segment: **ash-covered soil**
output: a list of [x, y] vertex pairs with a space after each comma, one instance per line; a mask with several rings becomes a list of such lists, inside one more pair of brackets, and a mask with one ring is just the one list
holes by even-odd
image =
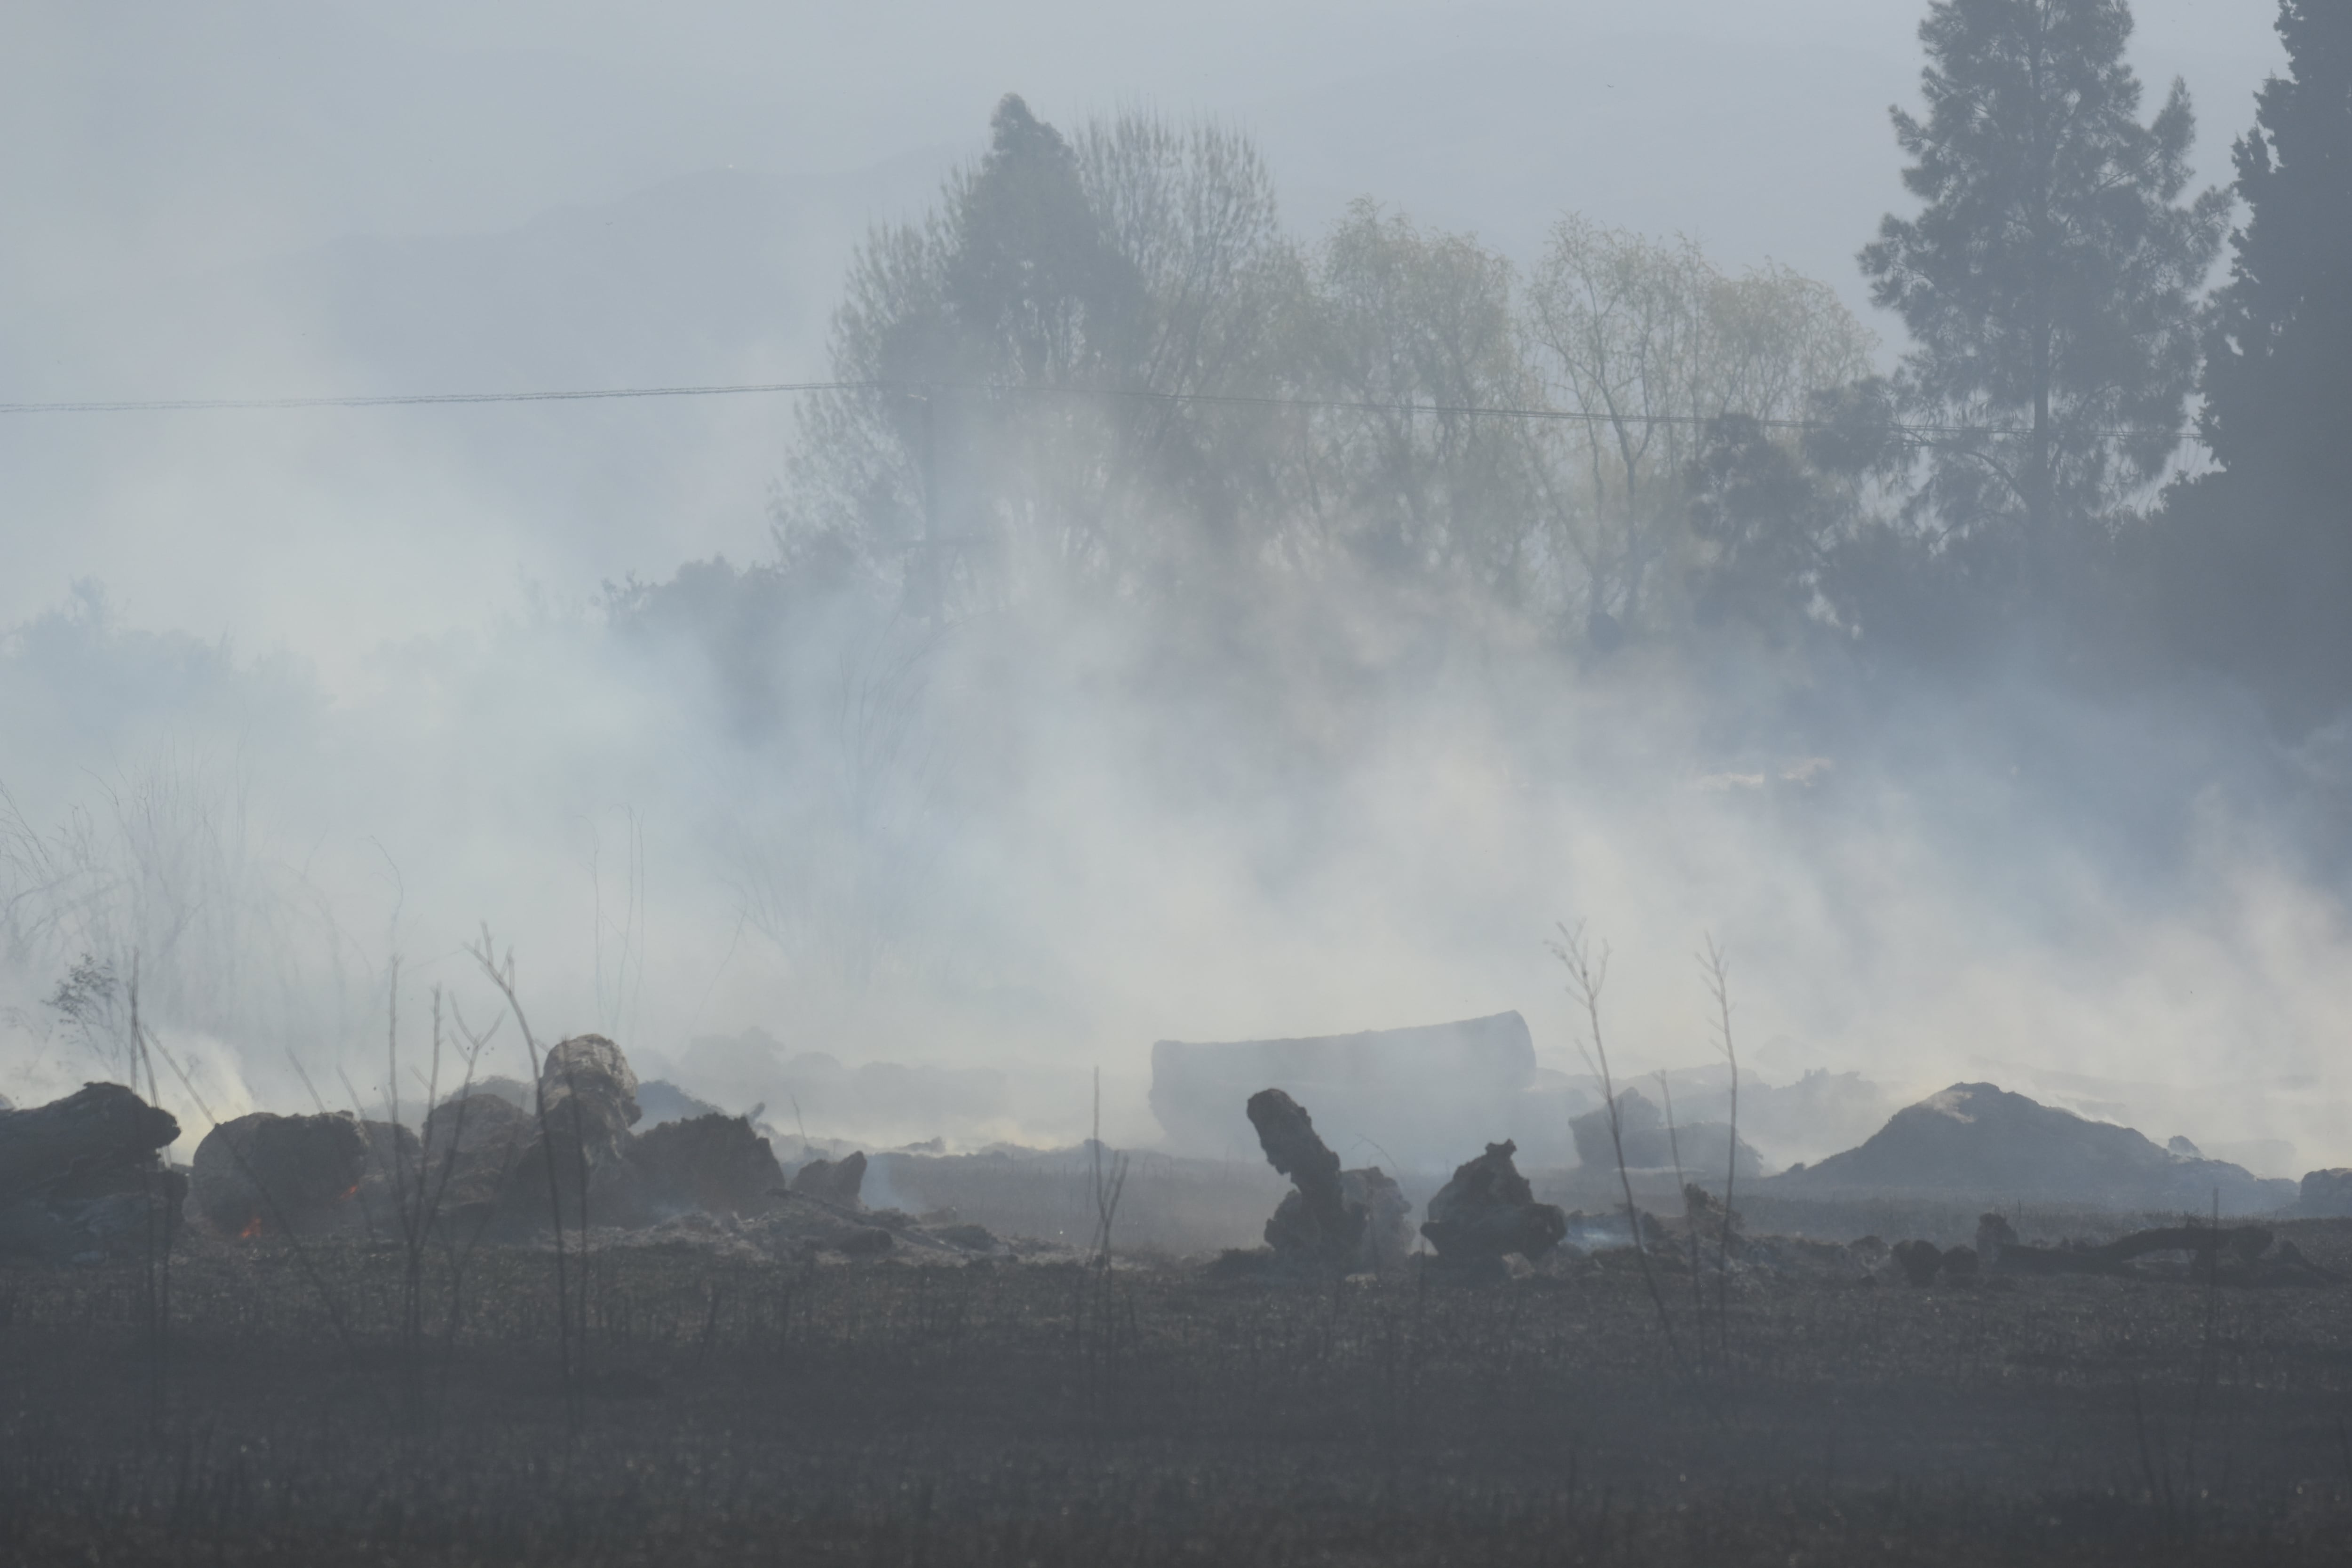
[[[14, 1563], [1606, 1563], [2341, 1561], [2352, 1543], [2352, 1302], [2345, 1288], [2244, 1289], [2182, 1277], [1989, 1278], [1918, 1289], [1861, 1272], [1840, 1246], [1764, 1242], [1723, 1291], [1673, 1249], [1654, 1258], [1654, 1299], [1632, 1252], [1606, 1252], [1465, 1285], [1416, 1265], [1399, 1276], [1282, 1282], [1181, 1261], [1091, 1263], [1065, 1250], [939, 1263], [722, 1247], [682, 1230], [660, 1245], [608, 1246], [568, 1258], [578, 1375], [565, 1378], [550, 1248], [483, 1249], [452, 1289], [445, 1260], [429, 1260], [412, 1294], [396, 1247], [205, 1243], [173, 1268], [170, 1342], [158, 1353], [142, 1266], [0, 1272], [0, 1558]], [[2316, 1264], [2352, 1274], [2352, 1221], [2292, 1221], [2277, 1228]]]

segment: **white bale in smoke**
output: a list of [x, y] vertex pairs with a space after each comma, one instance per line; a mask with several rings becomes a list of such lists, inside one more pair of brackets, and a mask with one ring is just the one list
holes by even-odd
[[1344, 1161], [1370, 1153], [1396, 1170], [1444, 1171], [1491, 1142], [1513, 1138], [1547, 1163], [1563, 1156], [1566, 1117], [1558, 1092], [1538, 1089], [1534, 1045], [1523, 1016], [1513, 1011], [1469, 1020], [1335, 1036], [1217, 1043], [1160, 1040], [1153, 1047], [1150, 1104], [1173, 1149], [1209, 1154], [1253, 1147], [1256, 1139], [1244, 1110], [1253, 1093], [1273, 1086], [1314, 1107], [1318, 1125]]

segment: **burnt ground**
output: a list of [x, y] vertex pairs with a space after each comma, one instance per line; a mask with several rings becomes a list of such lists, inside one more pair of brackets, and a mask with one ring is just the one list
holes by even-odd
[[[420, 1338], [400, 1331], [401, 1255], [352, 1242], [303, 1252], [207, 1243], [175, 1265], [168, 1358], [155, 1354], [141, 1266], [0, 1272], [0, 1562], [32, 1563], [2336, 1563], [2352, 1549], [2352, 1287], [2252, 1290], [2168, 1279], [2050, 1278], [1914, 1288], [1860, 1282], [1848, 1268], [1741, 1277], [1722, 1313], [1693, 1305], [1688, 1272], [1664, 1272], [1679, 1363], [1629, 1253], [1472, 1288], [1424, 1276], [1274, 1287], [1176, 1262], [998, 1261], [940, 1266], [722, 1255], [691, 1245], [604, 1250], [590, 1271], [584, 1376], [562, 1378], [551, 1254], [520, 1247], [477, 1255], [449, 1340], [446, 1272], [427, 1270]], [[2315, 1260], [2352, 1272], [2352, 1221], [2281, 1226]]]

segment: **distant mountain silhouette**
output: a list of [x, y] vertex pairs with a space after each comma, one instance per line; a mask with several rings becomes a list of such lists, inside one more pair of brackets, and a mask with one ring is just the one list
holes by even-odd
[[1762, 1182], [1762, 1189], [1790, 1195], [1845, 1195], [1867, 1193], [1919, 1193], [2010, 1200], [2076, 1203], [2115, 1207], [2204, 1212], [2218, 1198], [2225, 1215], [2273, 1210], [2295, 1200], [2294, 1183], [2258, 1178], [2239, 1165], [2162, 1148], [2134, 1129], [2089, 1121], [1988, 1083], [1957, 1084], [1895, 1113], [1881, 1131], [1855, 1148]]

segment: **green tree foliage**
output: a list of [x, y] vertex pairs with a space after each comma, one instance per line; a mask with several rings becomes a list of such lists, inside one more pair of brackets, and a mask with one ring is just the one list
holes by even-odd
[[2238, 188], [2248, 216], [2234, 236], [2231, 279], [2213, 300], [2207, 329], [2200, 432], [2219, 468], [2168, 493], [2161, 554], [2170, 628], [2189, 651], [2261, 682], [2296, 711], [2323, 712], [2352, 696], [2352, 8], [2333, 0], [2283, 0], [2277, 25], [2288, 48], [2289, 69], [2260, 90], [2257, 125], [2234, 145]]
[[2134, 495], [2158, 479], [2177, 448], [2197, 361], [2194, 295], [2220, 247], [2228, 198], [2210, 191], [2182, 204], [2194, 126], [2186, 86], [2177, 81], [2152, 121], [2139, 121], [2141, 86], [2124, 56], [2133, 22], [2124, 0], [1936, 0], [1921, 26], [1927, 119], [1893, 110], [1907, 189], [1926, 205], [1915, 218], [1887, 217], [1861, 258], [1877, 302], [1900, 313], [1914, 340], [1899, 382], [1913, 414], [1981, 433], [1931, 441], [1916, 513], [1945, 536], [1991, 535], [1976, 565], [2044, 579], [2066, 550], [2094, 541]]

